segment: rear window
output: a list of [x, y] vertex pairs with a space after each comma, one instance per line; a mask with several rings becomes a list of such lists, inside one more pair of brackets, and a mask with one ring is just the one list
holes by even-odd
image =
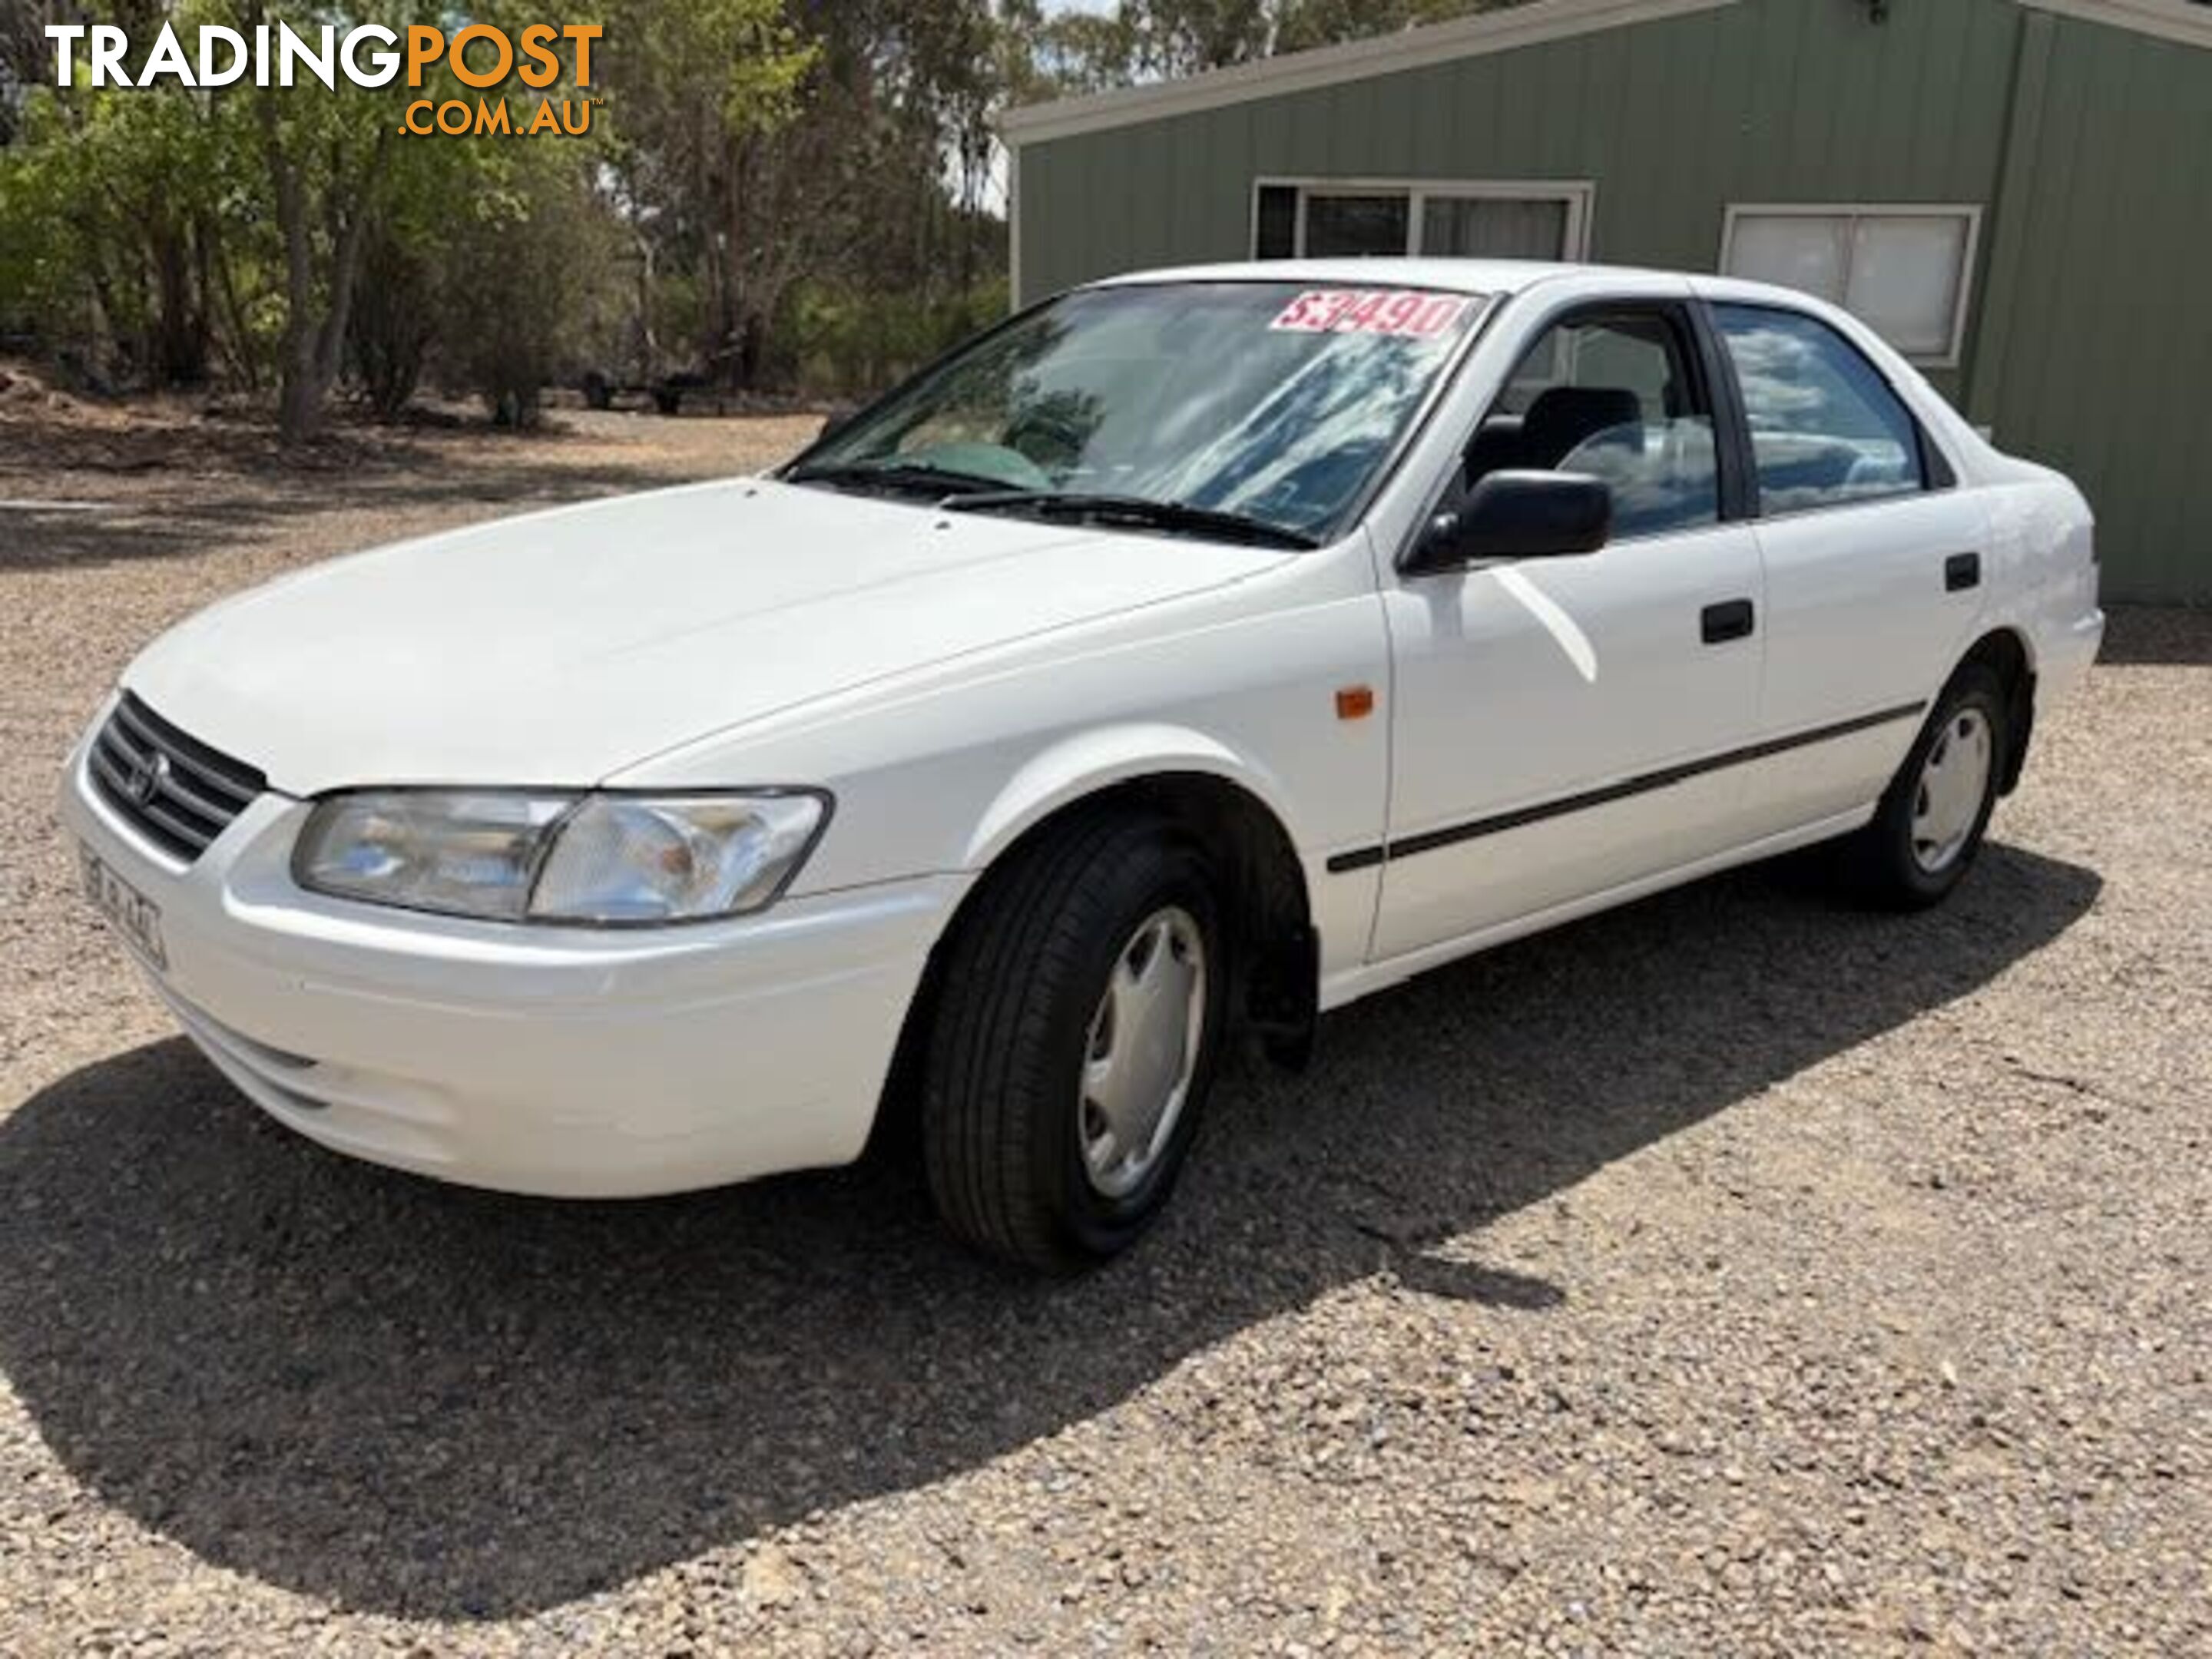
[[1920, 492], [1928, 483], [1922, 434], [1911, 413], [1878, 369], [1843, 336], [1815, 318], [1775, 308], [1723, 304], [1713, 312], [1741, 385], [1753, 454], [1761, 513], [1778, 515]]

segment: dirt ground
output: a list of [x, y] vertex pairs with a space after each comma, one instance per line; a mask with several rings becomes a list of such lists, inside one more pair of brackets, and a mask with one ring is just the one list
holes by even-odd
[[797, 444], [814, 423], [570, 415], [543, 439], [432, 428], [398, 439], [348, 431], [308, 468], [281, 466], [255, 426], [0, 406], [0, 1653], [952, 1652], [2193, 1653], [2212, 1650], [2212, 615], [2126, 611], [2086, 692], [2049, 726], [1974, 877], [1945, 910], [1910, 920], [1856, 915], [1790, 871], [1742, 872], [1448, 969], [1331, 1018], [1309, 1074], [1231, 1076], [1166, 1224], [1126, 1262], [1071, 1285], [1013, 1279], [943, 1243], [910, 1182], [874, 1168], [637, 1206], [562, 1206], [458, 1193], [328, 1156], [263, 1120], [183, 1043], [80, 904], [50, 801], [65, 746], [132, 650], [171, 618], [306, 560], [527, 506], [759, 465]]

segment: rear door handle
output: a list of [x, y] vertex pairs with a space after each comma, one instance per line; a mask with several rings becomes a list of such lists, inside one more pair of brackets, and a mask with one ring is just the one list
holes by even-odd
[[1981, 579], [1980, 556], [1976, 552], [1965, 552], [1947, 556], [1943, 566], [1946, 592], [1956, 592], [1978, 587]]
[[1753, 601], [1747, 599], [1736, 599], [1705, 606], [1701, 613], [1701, 631], [1703, 641], [1708, 645], [1722, 643], [1750, 636], [1754, 632], [1755, 613]]

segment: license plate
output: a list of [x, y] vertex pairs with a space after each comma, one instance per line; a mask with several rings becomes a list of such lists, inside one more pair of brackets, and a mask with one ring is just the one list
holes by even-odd
[[80, 866], [83, 887], [89, 900], [131, 947], [159, 969], [166, 970], [168, 965], [161, 933], [160, 908], [137, 890], [92, 851], [80, 844]]

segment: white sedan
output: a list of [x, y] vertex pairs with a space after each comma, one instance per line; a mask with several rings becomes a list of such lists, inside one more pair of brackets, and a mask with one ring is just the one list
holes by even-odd
[[1223, 1044], [1241, 1029], [1295, 1063], [1322, 1012], [1482, 947], [1733, 865], [1829, 840], [1861, 892], [1897, 907], [1938, 901], [1965, 875], [2044, 708], [2092, 661], [2102, 632], [2089, 510], [2063, 477], [1995, 451], [1866, 326], [1802, 295], [1715, 277], [1501, 262], [1260, 264], [1142, 275], [1077, 290], [1011, 319], [834, 430], [781, 471], [546, 512], [324, 564], [212, 607], [140, 655], [70, 759], [63, 797], [88, 890], [212, 1063], [271, 1115], [331, 1148], [450, 1181], [547, 1195], [659, 1194], [855, 1158], [881, 1121], [909, 1113], [945, 1221], [981, 1249], [1053, 1268], [1111, 1255], [1157, 1213], [1185, 1159]]

